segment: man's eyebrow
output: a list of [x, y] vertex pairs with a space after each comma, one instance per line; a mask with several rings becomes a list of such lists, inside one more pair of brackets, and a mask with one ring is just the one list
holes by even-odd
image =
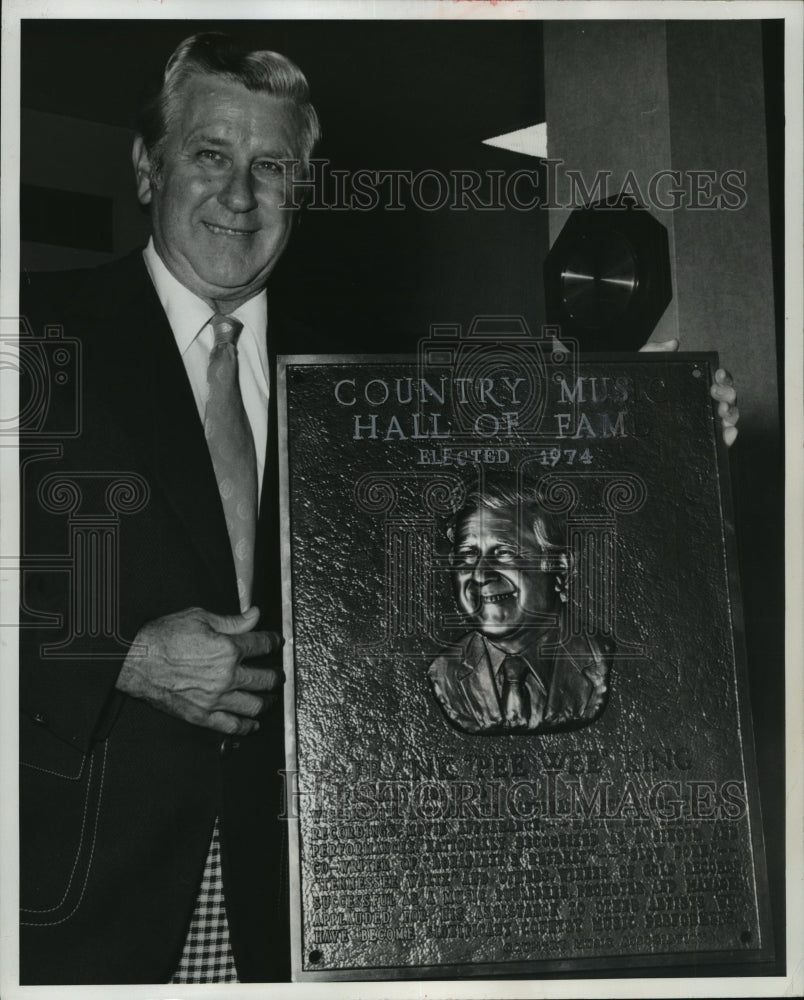
[[189, 141], [193, 143], [198, 142], [213, 146], [222, 147], [230, 145], [229, 140], [220, 137], [207, 135], [202, 133], [203, 134], [190, 134]]
[[[223, 137], [204, 134], [205, 133], [195, 134], [191, 133], [187, 140], [188, 144], [194, 145], [198, 144], [222, 148], [231, 148], [234, 144], [230, 139]], [[286, 147], [282, 146], [264, 150], [254, 155], [253, 159], [293, 159], [293, 153], [288, 151]]]

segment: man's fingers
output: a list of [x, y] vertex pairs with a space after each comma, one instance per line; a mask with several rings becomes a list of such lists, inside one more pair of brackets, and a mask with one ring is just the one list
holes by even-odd
[[735, 440], [738, 434], [738, 429], [734, 426], [725, 426], [723, 429], [723, 438], [727, 447], [731, 447]]
[[[210, 711], [194, 704], [183, 701], [171, 705], [171, 713], [190, 723], [228, 735], [246, 735], [255, 731], [259, 728], [259, 724], [253, 718], [220, 708]], [[247, 698], [252, 696], [243, 695]]]
[[235, 671], [233, 688], [241, 691], [264, 692], [273, 691], [280, 687], [284, 681], [284, 676], [281, 671], [270, 668], [259, 668], [240, 663]]
[[731, 426], [736, 425], [739, 420], [739, 411], [738, 407], [730, 405], [724, 401], [719, 403], [718, 408], [718, 415], [724, 425]]
[[203, 724], [208, 728], [229, 735], [246, 735], [255, 732], [259, 729], [259, 724], [256, 720], [235, 715], [225, 711], [220, 710], [210, 713]]
[[242, 659], [269, 654], [280, 648], [282, 644], [282, 638], [277, 632], [259, 631], [250, 631], [242, 634], [231, 634], [231, 640], [239, 651]]
[[256, 625], [260, 615], [259, 609], [253, 605], [240, 615], [221, 615], [211, 612], [206, 612], [207, 621], [214, 630], [220, 633], [230, 635], [238, 635], [250, 632]]
[[737, 396], [735, 388], [730, 385], [713, 383], [710, 389], [710, 394], [715, 400], [731, 403], [736, 402]]
[[649, 341], [640, 348], [640, 352], [674, 352], [678, 350], [679, 342], [676, 338], [663, 342]]
[[264, 699], [242, 690], [226, 692], [218, 701], [217, 709], [237, 716], [251, 719], [255, 718], [264, 710]]
[[720, 368], [715, 371], [714, 378], [715, 383], [725, 386], [733, 386], [733, 380], [731, 375], [727, 370]]

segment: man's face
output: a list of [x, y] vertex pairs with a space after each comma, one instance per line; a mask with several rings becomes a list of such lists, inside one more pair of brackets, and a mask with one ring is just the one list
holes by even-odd
[[165, 265], [182, 284], [217, 308], [222, 303], [229, 312], [260, 290], [285, 247], [291, 230], [292, 210], [280, 207], [285, 199], [285, 180], [281, 160], [298, 157], [296, 113], [292, 103], [263, 93], [251, 92], [241, 85], [211, 74], [191, 76], [176, 93], [159, 169], [147, 160], [140, 160], [140, 201], [151, 204], [154, 244]]
[[544, 625], [544, 621], [533, 617], [535, 613], [550, 613], [555, 606], [554, 575], [540, 569], [541, 550], [529, 531], [525, 531], [518, 537], [516, 512], [481, 509], [458, 523], [451, 558], [456, 599], [463, 613], [472, 618], [478, 629], [491, 638], [509, 638], [520, 632], [527, 626]]

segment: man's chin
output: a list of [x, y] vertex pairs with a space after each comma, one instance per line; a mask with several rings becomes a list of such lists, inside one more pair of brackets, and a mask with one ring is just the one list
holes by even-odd
[[219, 298], [234, 297], [239, 297], [245, 292], [263, 287], [267, 279], [267, 273], [251, 268], [224, 268], [219, 267], [207, 269], [199, 275], [207, 290]]
[[518, 623], [505, 622], [499, 621], [494, 622], [484, 621], [477, 621], [475, 625], [477, 630], [491, 639], [508, 637], [514, 634], [518, 631], [519, 627]]
[[[201, 297], [218, 305], [225, 311], [233, 311], [236, 307], [262, 291], [267, 281], [267, 275], [259, 274], [256, 279], [252, 273], [246, 274], [233, 271], [229, 272], [220, 271], [216, 272], [208, 271], [202, 275], [199, 286], [202, 290]], [[226, 306], [231, 303], [231, 310]]]

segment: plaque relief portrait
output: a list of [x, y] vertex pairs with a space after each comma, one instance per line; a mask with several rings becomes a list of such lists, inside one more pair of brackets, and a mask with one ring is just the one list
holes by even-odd
[[489, 735], [509, 733], [535, 734], [572, 729], [592, 723], [604, 710], [608, 695], [610, 666], [615, 646], [611, 639], [591, 634], [574, 635], [561, 642], [563, 617], [567, 614], [571, 591], [572, 558], [565, 548], [565, 522], [542, 507], [533, 492], [497, 489], [471, 494], [448, 530], [451, 546], [449, 557], [455, 603], [473, 628], [440, 652], [427, 668], [432, 691], [449, 722], [464, 732]]

